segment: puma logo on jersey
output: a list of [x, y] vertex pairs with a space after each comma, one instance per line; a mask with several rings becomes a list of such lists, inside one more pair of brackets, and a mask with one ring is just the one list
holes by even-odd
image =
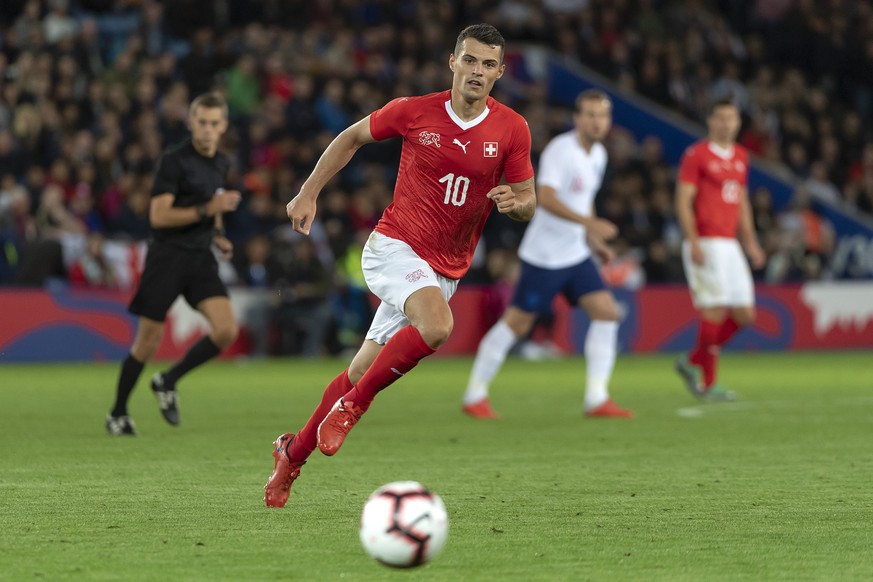
[[466, 146], [469, 145], [470, 141], [467, 142], [462, 144], [456, 137], [453, 141], [453, 144], [457, 145], [462, 148], [462, 149], [466, 155]]
[[432, 132], [423, 131], [419, 133], [420, 143], [424, 145], [435, 145], [438, 149], [440, 146], [440, 134]]

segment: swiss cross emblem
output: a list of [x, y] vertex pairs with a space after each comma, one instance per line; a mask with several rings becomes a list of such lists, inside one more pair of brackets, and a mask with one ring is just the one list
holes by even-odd
[[484, 157], [497, 157], [498, 149], [498, 142], [484, 142]]

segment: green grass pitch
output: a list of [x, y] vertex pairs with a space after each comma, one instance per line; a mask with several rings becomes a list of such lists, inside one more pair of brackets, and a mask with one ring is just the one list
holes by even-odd
[[[0, 580], [522, 580], [869, 580], [873, 578], [873, 370], [869, 353], [789, 354], [728, 354], [722, 358], [722, 381], [741, 395], [737, 403], [698, 404], [682, 388], [667, 356], [623, 356], [618, 361], [611, 385], [616, 401], [637, 411], [635, 420], [587, 420], [580, 415], [585, 365], [580, 358], [536, 363], [510, 360], [495, 383], [491, 400], [504, 419], [478, 422], [460, 414], [459, 403], [471, 362], [467, 359], [431, 359], [381, 395], [334, 459], [315, 453], [295, 484], [287, 507], [279, 511], [264, 508], [262, 487], [272, 468], [271, 441], [281, 432], [295, 430], [307, 419], [325, 384], [344, 366], [342, 361], [218, 362], [195, 371], [181, 383], [181, 427], [164, 424], [146, 382], [157, 366], [149, 365], [130, 404], [141, 435], [134, 439], [110, 438], [103, 427], [117, 372], [117, 364], [0, 366]], [[414, 571], [392, 571], [368, 558], [358, 543], [359, 512], [368, 494], [382, 483], [405, 479], [420, 480], [442, 496], [449, 511], [450, 533], [446, 549], [434, 562]]]

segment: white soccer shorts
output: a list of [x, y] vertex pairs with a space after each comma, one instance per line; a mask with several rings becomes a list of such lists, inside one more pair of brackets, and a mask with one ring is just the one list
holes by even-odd
[[682, 251], [683, 263], [695, 308], [721, 307], [750, 307], [755, 305], [754, 286], [748, 262], [737, 239], [727, 238], [701, 237], [700, 244], [705, 256], [705, 261], [703, 265], [694, 264], [691, 258], [690, 244], [687, 240], [683, 242]]
[[458, 279], [449, 279], [434, 272], [428, 263], [418, 256], [409, 245], [402, 241], [374, 232], [369, 237], [362, 254], [362, 264], [364, 277], [369, 289], [382, 300], [365, 338], [383, 345], [398, 331], [410, 323], [404, 312], [403, 308], [407, 300], [414, 292], [426, 287], [439, 287], [447, 303], [458, 287]]

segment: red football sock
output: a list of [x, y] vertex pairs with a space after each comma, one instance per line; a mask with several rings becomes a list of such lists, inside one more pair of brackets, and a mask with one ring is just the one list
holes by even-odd
[[690, 362], [702, 368], [704, 387], [709, 387], [715, 382], [715, 374], [719, 349], [718, 339], [722, 324], [705, 320], [701, 320], [697, 343], [689, 358]]
[[294, 463], [304, 462], [317, 447], [317, 428], [339, 398], [349, 391], [352, 387], [348, 377], [348, 368], [330, 382], [325, 390], [321, 401], [306, 424], [296, 435], [287, 452], [289, 459]]
[[415, 367], [420, 360], [435, 352], [422, 338], [418, 330], [412, 326], [408, 325], [396, 333], [385, 345], [377, 357], [358, 383], [342, 399], [354, 402], [354, 405], [366, 411], [377, 393], [391, 384]]
[[728, 316], [722, 323], [719, 329], [717, 343], [719, 346], [723, 345], [733, 337], [740, 328], [740, 327], [732, 316]]

